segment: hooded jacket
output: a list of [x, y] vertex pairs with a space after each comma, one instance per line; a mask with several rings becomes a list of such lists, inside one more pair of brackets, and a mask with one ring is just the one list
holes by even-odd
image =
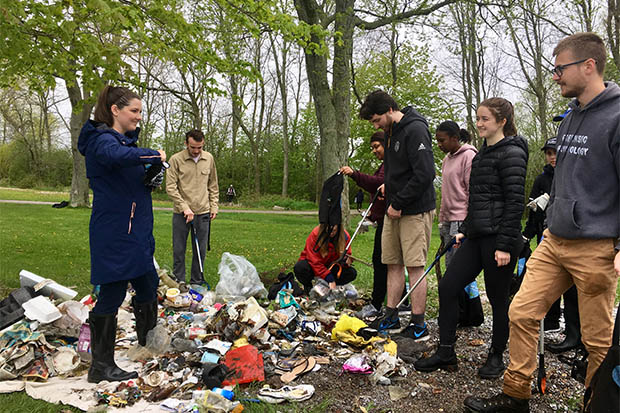
[[476, 148], [469, 144], [463, 144], [454, 154], [448, 153], [444, 158], [442, 164], [442, 193], [439, 217], [440, 222], [463, 221], [467, 215], [467, 209], [469, 194], [469, 184], [472, 160], [477, 152]]
[[433, 182], [435, 175], [435, 170], [431, 138], [426, 119], [411, 107], [406, 107], [402, 110], [403, 116], [399, 122], [394, 122], [391, 129], [385, 139], [385, 174], [386, 206], [391, 206], [397, 210], [401, 210], [401, 215], [412, 215], [430, 211], [435, 209], [435, 193]]
[[[340, 254], [336, 249], [333, 243], [329, 240], [328, 247], [326, 256], [322, 256], [319, 250], [316, 250], [317, 245], [317, 241], [319, 237], [320, 226], [316, 226], [311, 232], [306, 241], [304, 249], [301, 253], [299, 260], [307, 260], [315, 275], [317, 277], [324, 279], [330, 274], [329, 266], [340, 258]], [[345, 241], [348, 244], [350, 237], [348, 232], [344, 229]], [[346, 254], [351, 255], [351, 247], [349, 247]]]
[[496, 249], [512, 253], [522, 245], [521, 226], [521, 218], [524, 209], [525, 181], [528, 156], [527, 142], [520, 136], [508, 136], [491, 146], [484, 143], [477, 155], [473, 158], [470, 179], [468, 209], [468, 215], [458, 231], [473, 239], [490, 235], [496, 235]]
[[95, 285], [135, 278], [155, 270], [153, 260], [155, 242], [152, 234], [153, 220], [151, 190], [144, 185], [145, 163], [161, 163], [158, 151], [136, 147], [139, 129], [123, 135], [104, 124], [99, 124], [89, 119], [82, 128], [78, 142], [78, 149], [85, 158], [87, 176], [94, 196], [89, 228], [89, 235], [91, 259], [91, 283]]
[[620, 87], [613, 82], [606, 82], [604, 91], [582, 108], [576, 99], [569, 104], [572, 110], [561, 123], [558, 132], [556, 167], [547, 214], [547, 221], [550, 232], [557, 236], [569, 239], [589, 239], [618, 238], [620, 234], [620, 210], [619, 187], [620, 164]]
[[[537, 209], [536, 211], [532, 210], [529, 210], [529, 215], [523, 234], [526, 238], [530, 239], [536, 236], [539, 241], [542, 236], [542, 234], [546, 226], [546, 210]], [[537, 176], [532, 187], [529, 198], [534, 199], [546, 193], [550, 195], [554, 173], [554, 167], [548, 164], [543, 167], [543, 173]]]
[[[384, 183], [384, 163], [382, 162], [378, 169], [377, 169], [373, 175], [364, 174], [358, 171], [354, 171], [351, 177], [359, 186], [370, 193], [372, 199], [376, 193], [379, 186]], [[383, 223], [386, 208], [385, 205], [385, 199], [377, 197], [370, 211], [369, 218], [372, 222]]]

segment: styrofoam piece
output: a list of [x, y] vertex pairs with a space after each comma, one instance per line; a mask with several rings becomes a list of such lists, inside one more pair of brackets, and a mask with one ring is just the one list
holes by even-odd
[[40, 322], [43, 324], [49, 323], [61, 318], [61, 313], [51, 301], [46, 296], [38, 296], [22, 304], [22, 308], [24, 309], [26, 317], [31, 320], [35, 320]]
[[[52, 280], [46, 279], [40, 276], [26, 270], [21, 270], [19, 274], [20, 278], [20, 287], [30, 286], [35, 288], [35, 291], [39, 291], [44, 295], [48, 296], [53, 295], [54, 298], [61, 298], [64, 300], [72, 300], [77, 294], [77, 292], [61, 285]], [[42, 283], [40, 287], [36, 285]]]

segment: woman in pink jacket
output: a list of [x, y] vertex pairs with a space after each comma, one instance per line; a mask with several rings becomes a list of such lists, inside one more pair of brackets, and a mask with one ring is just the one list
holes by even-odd
[[[439, 224], [440, 236], [443, 244], [447, 245], [456, 234], [467, 214], [469, 191], [469, 181], [472, 161], [478, 150], [469, 144], [471, 137], [468, 131], [460, 128], [455, 121], [444, 121], [436, 128], [436, 138], [439, 148], [446, 154], [442, 163], [442, 193], [439, 217]], [[463, 327], [480, 325], [484, 321], [484, 317], [478, 291], [478, 284], [474, 281], [466, 286], [459, 297], [459, 326]], [[446, 269], [450, 263], [455, 250], [453, 249], [446, 253], [445, 260]]]

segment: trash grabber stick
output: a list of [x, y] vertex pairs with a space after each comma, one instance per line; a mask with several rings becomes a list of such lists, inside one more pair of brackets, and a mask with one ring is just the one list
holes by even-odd
[[369, 267], [373, 268], [373, 266], [372, 264], [365, 261], [359, 259], [349, 254], [346, 254], [346, 257], [350, 257], [352, 260], [357, 261]]
[[194, 221], [190, 222], [192, 237], [193, 237], [196, 250], [197, 255], [198, 253], [198, 258], [199, 266], [202, 278], [202, 280], [206, 283], [208, 291], [209, 290], [211, 290], [209, 283], [205, 281], [204, 275], [204, 271], [200, 248], [199, 246], [199, 242], [196, 235], [196, 230], [194, 225]]
[[361, 219], [357, 227], [346, 246], [342, 254], [342, 255], [338, 261], [343, 261], [345, 257], [346, 254], [363, 223], [370, 211], [380, 192], [381, 191], [377, 191], [373, 197], [368, 207], [363, 214]]
[[409, 296], [417, 287], [439, 260], [446, 253], [451, 249], [456, 242], [456, 237], [453, 237], [443, 250], [438, 251], [432, 263], [428, 267], [423, 274], [415, 283], [403, 297], [396, 307], [400, 307], [406, 301]]
[[544, 317], [540, 322], [539, 348], [538, 349], [538, 362], [537, 387], [541, 394], [545, 394], [547, 386], [546, 380], [546, 376], [544, 356]]

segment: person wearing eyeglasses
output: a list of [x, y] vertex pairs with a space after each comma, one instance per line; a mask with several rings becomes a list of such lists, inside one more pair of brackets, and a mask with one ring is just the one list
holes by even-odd
[[603, 75], [607, 56], [605, 44], [599, 36], [593, 33], [577, 33], [560, 41], [553, 51], [555, 66], [552, 70], [553, 79], [560, 88], [562, 96], [575, 99], [569, 103], [572, 110], [561, 123], [558, 132], [556, 167], [547, 212], [547, 226], [543, 240], [530, 257], [526, 276], [510, 307], [510, 363], [504, 376], [503, 392], [489, 398], [467, 397], [463, 403], [471, 412], [529, 412], [529, 400], [531, 396], [531, 382], [536, 365], [539, 323], [554, 302], [574, 284], [577, 289], [583, 343], [589, 354], [585, 385], [589, 387], [594, 373], [598, 368], [610, 347], [613, 325], [612, 313], [620, 268], [620, 210], [620, 88], [615, 83], [603, 81]]

